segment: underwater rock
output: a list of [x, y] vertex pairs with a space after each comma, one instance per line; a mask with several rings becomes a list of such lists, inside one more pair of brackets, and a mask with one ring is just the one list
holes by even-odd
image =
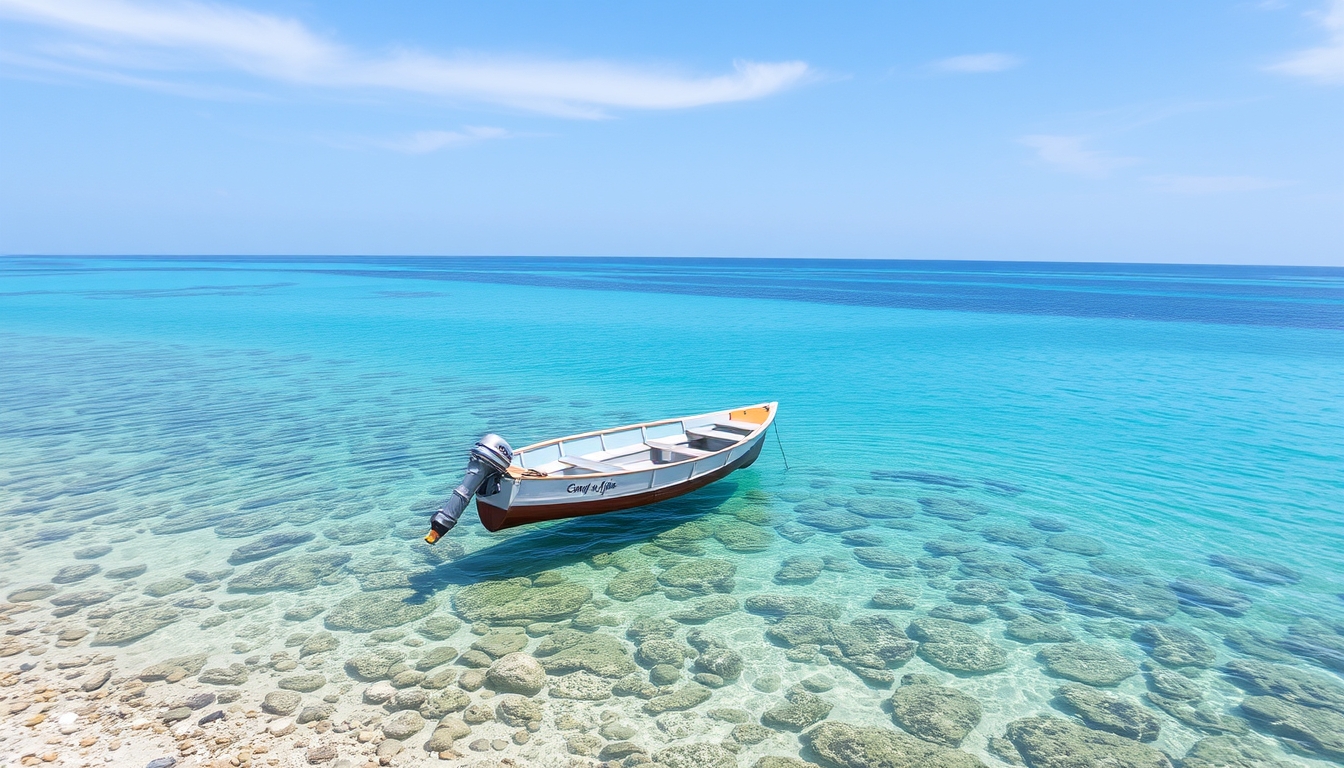
[[324, 621], [328, 629], [362, 632], [368, 632], [383, 628], [399, 626], [422, 618], [433, 612], [437, 605], [437, 600], [432, 598], [422, 599], [420, 593], [410, 589], [395, 589], [376, 592], [354, 594], [343, 599], [327, 612]]
[[180, 618], [180, 614], [171, 608], [154, 605], [148, 605], [131, 608], [114, 614], [101, 625], [97, 634], [89, 644], [95, 646], [120, 645], [140, 639], [175, 622]]
[[370, 520], [366, 522], [349, 523], [326, 526], [323, 530], [324, 537], [342, 546], [351, 546], [369, 543], [385, 537], [389, 531], [388, 526], [380, 521]]
[[1041, 543], [1042, 537], [1039, 533], [1024, 529], [1006, 526], [988, 526], [980, 531], [981, 537], [990, 542], [1004, 544], [1025, 549], [1037, 546]]
[[1006, 729], [1006, 738], [1013, 743], [1032, 768], [1173, 768], [1170, 759], [1161, 751], [1137, 741], [1056, 718], [1048, 717], [1030, 717], [1011, 722]]
[[1193, 632], [1176, 626], [1161, 624], [1145, 624], [1133, 633], [1134, 639], [1146, 648], [1150, 656], [1157, 661], [1169, 667], [1208, 667], [1214, 664], [1216, 657], [1213, 647]]
[[104, 544], [102, 545], [93, 545], [77, 549], [71, 553], [75, 559], [82, 560], [95, 559], [100, 558], [108, 554], [112, 551], [112, 546]]
[[91, 589], [63, 593], [49, 599], [52, 605], [61, 607], [74, 606], [84, 607], [105, 602], [113, 598], [113, 593], [106, 590]]
[[801, 738], [807, 746], [828, 764], [842, 768], [985, 768], [981, 761], [968, 753], [940, 746], [892, 729], [856, 726], [838, 722], [827, 721], [804, 733]]
[[698, 543], [711, 537], [714, 533], [709, 527], [698, 521], [689, 521], [656, 535], [652, 540], [655, 545], [669, 551], [690, 554], [699, 554], [703, 552]]
[[288, 676], [280, 679], [277, 684], [279, 688], [304, 693], [316, 691], [326, 685], [327, 680], [324, 675], [317, 673], [307, 673]]
[[710, 689], [698, 683], [691, 682], [667, 694], [654, 696], [643, 705], [643, 710], [648, 714], [657, 715], [670, 711], [683, 711], [691, 709], [709, 700], [712, 694]]
[[1215, 734], [1246, 734], [1249, 729], [1245, 721], [1239, 718], [1225, 715], [1210, 706], [1168, 698], [1152, 691], [1147, 691], [1144, 697], [1152, 704], [1183, 724], [1195, 729]]
[[339, 578], [341, 567], [350, 560], [350, 555], [346, 553], [321, 552], [270, 560], [254, 566], [246, 572], [230, 581], [228, 587], [230, 591], [252, 592], [257, 591], [302, 591], [324, 583], [333, 583], [333, 579]]
[[1024, 577], [1027, 571], [1026, 567], [1019, 562], [1014, 562], [1000, 559], [996, 556], [979, 551], [974, 551], [957, 556], [961, 561], [958, 569], [962, 575], [972, 578], [994, 580], [1006, 582], [1016, 581]]
[[771, 530], [735, 520], [718, 525], [713, 536], [728, 550], [740, 553], [751, 553], [765, 551], [775, 542], [775, 535]]
[[301, 703], [302, 697], [294, 691], [279, 690], [266, 693], [262, 703], [262, 710], [270, 714], [283, 716], [288, 715], [297, 710]]
[[540, 721], [543, 716], [543, 709], [540, 703], [522, 696], [508, 695], [500, 698], [495, 710], [495, 716], [498, 721], [514, 727], [526, 726], [529, 722]]
[[775, 581], [782, 584], [809, 583], [819, 577], [823, 569], [823, 561], [818, 558], [799, 555], [795, 555], [784, 559], [774, 577]]
[[144, 574], [147, 570], [147, 565], [140, 564], [109, 569], [103, 574], [107, 578], [118, 580], [127, 580], [132, 579]]
[[698, 624], [739, 611], [741, 607], [737, 600], [727, 595], [714, 595], [697, 601], [690, 606], [674, 613], [670, 614], [670, 618], [679, 622], [689, 624]]
[[[923, 550], [936, 557], [956, 556], [975, 551], [981, 548], [975, 544], [965, 541], [943, 539], [927, 540], [923, 545]], [[940, 570], [950, 570], [951, 565]], [[925, 567], [923, 563], [919, 563], [921, 567]]]
[[1314, 661], [1324, 666], [1339, 672], [1344, 672], [1344, 625], [1329, 625], [1324, 622], [1309, 618], [1304, 618], [1290, 626], [1287, 635], [1277, 642], [1280, 647], [1296, 656]]
[[846, 507], [849, 511], [867, 518], [876, 519], [905, 519], [912, 518], [916, 511], [913, 505], [905, 501], [891, 498], [860, 498], [847, 500]]
[[193, 582], [185, 578], [177, 577], [172, 577], [154, 582], [144, 587], [142, 591], [148, 596], [158, 598], [164, 597], [190, 588], [194, 586]]
[[1344, 715], [1344, 686], [1329, 674], [1308, 669], [1250, 660], [1238, 659], [1225, 664], [1225, 669], [1232, 681], [1252, 693], [1275, 696], [1293, 703], [1310, 707], [1329, 709]]
[[1046, 546], [1056, 550], [1086, 556], [1097, 556], [1105, 553], [1106, 547], [1101, 541], [1086, 535], [1066, 533], [1058, 533], [1047, 537], [1045, 541]]
[[1136, 700], [1103, 692], [1089, 686], [1076, 684], [1066, 684], [1055, 692], [1070, 711], [1076, 712], [1088, 726], [1140, 741], [1153, 741], [1158, 737], [1160, 721]]
[[480, 582], [463, 587], [452, 599], [456, 611], [468, 620], [521, 625], [542, 621], [554, 621], [572, 615], [593, 596], [588, 588], [573, 582], [568, 582], [535, 588], [527, 578], [516, 578], [507, 580]]
[[232, 663], [228, 667], [208, 668], [201, 671], [197, 677], [198, 682], [207, 684], [223, 686], [238, 686], [247, 682], [249, 675], [249, 669], [242, 663]]
[[1194, 744], [1181, 761], [1181, 768], [1294, 768], [1291, 764], [1277, 760], [1274, 754], [1264, 745], [1247, 739], [1230, 736], [1214, 736], [1202, 739]]
[[838, 619], [842, 612], [838, 605], [821, 601], [811, 597], [803, 596], [768, 594], [759, 594], [748, 597], [743, 604], [748, 612], [769, 617], [776, 617], [806, 615], [832, 619]]
[[912, 560], [898, 553], [886, 548], [861, 546], [855, 547], [852, 551], [854, 558], [867, 567], [880, 570], [903, 571], [908, 571], [913, 568], [914, 564]]
[[906, 610], [914, 608], [916, 604], [915, 596], [903, 590], [892, 587], [887, 587], [878, 590], [871, 599], [872, 605], [877, 608]]
[[1044, 642], [1055, 643], [1076, 641], [1076, 637], [1067, 629], [1061, 626], [1043, 622], [1036, 618], [1029, 615], [1024, 615], [1012, 620], [1005, 629], [1005, 636], [1023, 643], [1035, 643]]
[[472, 703], [471, 697], [464, 690], [457, 688], [436, 689], [419, 708], [420, 714], [427, 718], [442, 718], [452, 713], [460, 712], [468, 708]]
[[666, 618], [650, 617], [641, 617], [632, 621], [626, 630], [626, 637], [639, 643], [646, 639], [655, 637], [672, 638], [681, 628], [678, 623]]
[[549, 675], [560, 675], [580, 671], [587, 671], [602, 677], [619, 678], [636, 671], [636, 666], [624, 644], [619, 640], [609, 635], [597, 633], [587, 634], [567, 628], [546, 636], [533, 652]]
[[42, 584], [24, 587], [11, 592], [8, 594], [6, 599], [11, 602], [31, 602], [47, 598], [57, 593], [57, 587], [47, 584]]
[[815, 763], [807, 762], [796, 757], [780, 756], [772, 756], [761, 756], [752, 766], [752, 768], [820, 768]]
[[782, 537], [796, 544], [801, 544], [813, 537], [817, 535], [817, 531], [813, 529], [795, 522], [788, 522], [774, 527], [777, 533]]
[[827, 532], [836, 533], [863, 528], [870, 525], [868, 519], [859, 515], [839, 509], [828, 508], [823, 510], [813, 511], [799, 514], [796, 522]]
[[445, 640], [456, 632], [461, 626], [461, 622], [456, 618], [446, 614], [436, 614], [426, 619], [416, 630], [421, 635], [431, 640], [440, 641]]
[[889, 701], [894, 721], [906, 731], [924, 740], [956, 748], [979, 722], [982, 716], [982, 708], [978, 700], [954, 688], [939, 685], [936, 679], [925, 675], [909, 674], [902, 677], [901, 684]]
[[451, 662], [458, 658], [459, 654], [457, 649], [446, 645], [441, 645], [432, 648], [414, 662], [416, 670], [422, 672], [429, 672], [440, 666]]
[[526, 653], [514, 652], [501, 657], [490, 666], [486, 674], [487, 684], [496, 691], [534, 696], [542, 690], [546, 683], [546, 671], [536, 659]]
[[650, 637], [640, 644], [636, 652], [636, 661], [647, 667], [663, 664], [679, 667], [683, 664], [685, 660], [694, 656], [692, 651], [678, 642], [670, 638], [658, 637]]
[[662, 768], [737, 768], [737, 759], [734, 753], [718, 745], [705, 743], [673, 745], [654, 754], [654, 763]]
[[612, 681], [581, 671], [565, 675], [560, 677], [550, 685], [548, 692], [551, 698], [555, 698], [588, 701], [599, 701], [611, 698], [613, 685]]
[[845, 545], [853, 547], [885, 547], [889, 546], [889, 541], [887, 537], [879, 533], [868, 530], [859, 530], [855, 531], [849, 531], [841, 534], [841, 540]]
[[141, 681], [150, 682], [174, 678], [178, 680], [200, 673], [208, 658], [207, 654], [202, 653], [167, 659], [144, 669], [138, 676]]
[[1139, 668], [1127, 658], [1103, 646], [1082, 642], [1073, 642], [1045, 646], [1037, 655], [1050, 672], [1061, 677], [1095, 686], [1113, 686], [1137, 673]]
[[732, 592], [735, 586], [733, 578], [736, 571], [736, 565], [730, 561], [710, 558], [697, 558], [674, 565], [658, 575], [658, 581], [666, 587], [685, 590], [693, 594], [726, 593]]
[[1190, 605], [1210, 609], [1227, 616], [1236, 617], [1242, 616], [1251, 606], [1251, 600], [1241, 592], [1228, 587], [1190, 579], [1180, 579], [1169, 582], [1169, 586], [1177, 595], [1183, 605]]
[[[215, 534], [221, 538], [240, 538], [253, 535], [278, 525], [281, 521], [271, 514], [263, 513], [247, 515], [231, 515], [225, 518], [214, 527]], [[155, 532], [160, 532], [156, 527]]]
[[1060, 571], [1039, 574], [1031, 579], [1038, 588], [1105, 613], [1140, 620], [1160, 620], [1168, 618], [1176, 613], [1178, 605], [1175, 595], [1167, 587], [1147, 583], [1127, 584], [1080, 571]]
[[920, 641], [918, 652], [926, 661], [945, 670], [957, 673], [982, 674], [1004, 668], [1008, 662], [1006, 652], [966, 624], [949, 620], [934, 618], [921, 618], [911, 622], [905, 631], [909, 636]]
[[332, 633], [325, 631], [319, 631], [313, 633], [304, 639], [300, 646], [300, 658], [327, 652], [334, 650], [339, 647], [339, 641]]
[[936, 606], [927, 612], [930, 617], [955, 621], [971, 624], [984, 622], [990, 618], [991, 614], [984, 607], [949, 604]]
[[724, 646], [715, 646], [704, 649], [694, 661], [694, 668], [700, 671], [715, 675], [726, 681], [736, 680], [743, 672], [744, 662], [740, 654]]
[[1098, 574], [1119, 579], [1134, 578], [1149, 578], [1154, 576], [1153, 572], [1140, 562], [1130, 559], [1118, 557], [1094, 557], [1087, 561], [1088, 568]]
[[619, 573], [611, 579], [606, 588], [605, 593], [613, 599], [624, 602], [629, 602], [656, 591], [658, 584], [657, 577], [649, 568], [633, 568]]
[[348, 674], [357, 679], [369, 681], [384, 679], [390, 676], [389, 671], [392, 666], [404, 660], [407, 655], [403, 652], [392, 648], [380, 647], [350, 658], [345, 663], [345, 668]]
[[996, 583], [977, 579], [969, 579], [957, 582], [949, 598], [955, 602], [987, 605], [1008, 602], [1012, 597], [1008, 590]]
[[398, 712], [383, 720], [380, 728], [387, 739], [399, 741], [407, 740], [422, 731], [426, 724], [425, 719], [417, 712], [407, 710]]
[[1214, 554], [1209, 557], [1210, 564], [1228, 571], [1239, 578], [1261, 584], [1275, 585], [1296, 584], [1302, 579], [1301, 574], [1290, 568], [1267, 560], [1226, 555]]
[[239, 565], [271, 557], [312, 540], [316, 535], [310, 531], [291, 530], [267, 534], [234, 549], [227, 561], [233, 565]]
[[485, 654], [493, 660], [522, 650], [528, 643], [528, 637], [523, 632], [491, 632], [472, 643], [471, 648]]
[[1334, 711], [1305, 706], [1274, 696], [1247, 696], [1240, 705], [1242, 712], [1299, 751], [1337, 761], [1344, 761], [1344, 716]]
[[1167, 698], [1178, 700], [1192, 700], [1202, 698], [1204, 690], [1188, 677], [1178, 672], [1146, 662], [1144, 668], [1149, 688]]
[[100, 572], [100, 566], [90, 563], [67, 565], [59, 569], [50, 581], [55, 584], [69, 584], [84, 580]]
[[969, 521], [980, 515], [986, 514], [989, 510], [985, 505], [972, 500], [949, 497], [921, 497], [918, 501], [925, 514], [955, 522], [964, 522]]
[[810, 692], [797, 687], [786, 693], [786, 702], [765, 711], [761, 716], [761, 723], [767, 727], [779, 730], [801, 731], [825, 719], [832, 709], [832, 704]]

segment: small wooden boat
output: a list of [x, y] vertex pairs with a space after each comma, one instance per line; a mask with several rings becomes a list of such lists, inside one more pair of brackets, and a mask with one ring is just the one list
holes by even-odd
[[431, 544], [453, 527], [472, 496], [476, 496], [478, 516], [490, 532], [530, 523], [622, 510], [670, 499], [703, 487], [753, 463], [759, 455], [765, 434], [775, 417], [778, 404], [773, 402], [740, 408], [623, 426], [545, 441], [513, 451], [501, 437], [487, 434], [472, 450], [466, 478], [431, 519], [431, 532], [425, 539]]

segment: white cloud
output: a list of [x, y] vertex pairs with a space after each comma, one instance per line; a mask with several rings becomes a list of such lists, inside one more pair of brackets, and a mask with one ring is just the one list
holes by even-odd
[[459, 131], [431, 130], [415, 132], [406, 136], [384, 141], [375, 142], [377, 146], [408, 154], [426, 154], [450, 147], [476, 143], [487, 140], [507, 138], [513, 135], [508, 130], [492, 127], [468, 126]]
[[376, 56], [356, 51], [310, 31], [302, 22], [221, 3], [171, 0], [0, 0], [0, 16], [61, 31], [75, 38], [43, 48], [48, 57], [81, 60], [120, 70], [153, 69], [161, 76], [166, 72], [232, 71], [292, 85], [408, 92], [476, 101], [571, 117], [599, 118], [609, 109], [674, 109], [763, 98], [806, 81], [815, 75], [806, 62], [735, 62], [731, 73], [698, 77], [675, 71], [600, 61], [565, 61], [465, 55], [446, 57], [406, 49]]
[[1117, 156], [1103, 151], [1089, 149], [1084, 146], [1085, 137], [1053, 135], [1030, 135], [1021, 138], [1019, 142], [1036, 150], [1038, 158], [1044, 162], [1062, 171], [1097, 178], [1105, 177], [1113, 170], [1138, 162], [1137, 158]]
[[1165, 191], [1178, 194], [1197, 195], [1244, 192], [1284, 187], [1292, 183], [1287, 181], [1262, 177], [1244, 176], [1161, 175], [1148, 177], [1148, 181]]
[[1325, 45], [1296, 52], [1282, 61], [1269, 67], [1271, 71], [1305, 78], [1325, 84], [1344, 84], [1344, 0], [1332, 0], [1324, 10], [1315, 13], [1319, 24], [1327, 31], [1328, 41]]
[[956, 56], [932, 62], [929, 66], [939, 71], [959, 73], [986, 73], [999, 72], [1014, 68], [1021, 64], [1021, 59], [1011, 55], [996, 53], [977, 54]]

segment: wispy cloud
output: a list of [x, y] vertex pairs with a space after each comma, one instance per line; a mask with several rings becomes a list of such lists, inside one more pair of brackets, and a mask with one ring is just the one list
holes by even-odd
[[488, 140], [508, 138], [513, 135], [508, 130], [492, 127], [468, 126], [458, 131], [432, 130], [421, 131], [391, 139], [372, 142], [377, 146], [399, 152], [410, 154], [426, 154], [447, 148], [477, 143]]
[[41, 53], [53, 61], [75, 61], [119, 72], [152, 70], [160, 80], [166, 73], [184, 77], [223, 70], [290, 85], [406, 92], [489, 103], [568, 117], [597, 119], [613, 109], [677, 109], [763, 98], [810, 80], [816, 73], [803, 61], [765, 62], [737, 61], [729, 73], [706, 76], [597, 60], [555, 60], [463, 54], [449, 57], [402, 48], [378, 55], [356, 51], [312, 31], [300, 21], [225, 4], [182, 0], [0, 0], [0, 16], [62, 32], [69, 37], [43, 47]]
[[938, 71], [954, 73], [991, 73], [1004, 71], [1019, 66], [1022, 62], [1020, 58], [1011, 55], [999, 53], [984, 53], [980, 54], [963, 55], [947, 58], [932, 62], [927, 67]]
[[1059, 135], [1038, 135], [1023, 136], [1019, 142], [1035, 150], [1040, 160], [1061, 171], [1096, 178], [1102, 178], [1119, 168], [1139, 162], [1138, 158], [1118, 156], [1104, 151], [1086, 148], [1084, 137]]
[[1164, 191], [1186, 195], [1203, 195], [1254, 191], [1284, 187], [1293, 184], [1289, 181], [1262, 177], [1229, 175], [1224, 176], [1174, 175], [1148, 176], [1149, 181]]
[[1271, 71], [1301, 77], [1325, 84], [1344, 84], [1344, 0], [1332, 0], [1325, 8], [1312, 14], [1326, 31], [1328, 39], [1325, 45], [1296, 52], [1287, 58], [1269, 67]]

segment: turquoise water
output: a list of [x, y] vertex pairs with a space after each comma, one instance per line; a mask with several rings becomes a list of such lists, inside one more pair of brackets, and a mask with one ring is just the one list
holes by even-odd
[[[532, 740], [503, 751], [537, 764], [564, 764], [577, 749], [560, 719], [608, 711], [635, 730], [629, 740], [650, 754], [686, 743], [720, 743], [744, 767], [764, 755], [821, 756], [787, 728], [751, 744], [710, 712], [737, 707], [755, 722], [795, 683], [816, 673], [831, 677], [829, 721], [892, 729], [892, 683], [861, 678], [849, 658], [785, 648], [747, 598], [760, 594], [804, 595], [838, 605], [842, 622], [877, 612], [901, 628], [953, 602], [985, 617], [968, 625], [1004, 654], [1001, 669], [955, 673], [921, 652], [889, 672], [926, 674], [979, 700], [984, 715], [959, 746], [992, 766], [1003, 761], [991, 742], [1013, 722], [1038, 714], [1079, 717], [1053, 695], [1063, 682], [1029, 644], [1005, 634], [1012, 619], [1028, 614], [1134, 662], [1155, 664], [1140, 626], [1151, 621], [1192, 631], [1213, 656], [1178, 667], [1222, 726], [1201, 728], [1153, 705], [1148, 672], [1105, 689], [1135, 702], [1161, 723], [1154, 747], [1179, 760], [1198, 740], [1232, 729], [1282, 760], [1310, 764], [1343, 756], [1245, 716], [1246, 684], [1224, 668], [1238, 659], [1279, 662], [1344, 683], [1344, 524], [1344, 271], [912, 263], [563, 260], [48, 260], [0, 260], [0, 532], [0, 585], [8, 595], [58, 578], [57, 593], [18, 601], [32, 608], [9, 618], [44, 630], [15, 636], [11, 666], [33, 654], [109, 653], [127, 674], [169, 656], [208, 652], [210, 668], [285, 651], [287, 638], [331, 630], [340, 647], [303, 662], [330, 681], [304, 701], [333, 697], [333, 719], [368, 721], [387, 710], [366, 702], [343, 662], [374, 644], [419, 657], [442, 644], [465, 652], [491, 622], [471, 619], [445, 638], [419, 633], [427, 615], [470, 618], [453, 599], [465, 584], [550, 571], [591, 590], [579, 626], [636, 648], [625, 632], [636, 618], [674, 615], [699, 601], [661, 583], [630, 601], [606, 595], [618, 572], [664, 573], [681, 560], [730, 562], [737, 610], [681, 629], [710, 633], [743, 657], [743, 670], [685, 715], [652, 715], [638, 695], [581, 701], [540, 693], [546, 715]], [[765, 401], [781, 402], [778, 433], [754, 466], [678, 502], [623, 514], [487, 534], [471, 512], [435, 551], [419, 541], [428, 514], [460, 478], [465, 451], [482, 431], [498, 431], [515, 445], [590, 429]], [[257, 589], [244, 578], [258, 564], [326, 558], [313, 578]], [[414, 608], [383, 612], [356, 628], [317, 610], [372, 593]], [[295, 530], [315, 535], [269, 557], [230, 565], [234, 550], [263, 536]], [[94, 646], [101, 632], [158, 609], [162, 626], [130, 640]], [[1083, 573], [1136, 598], [1127, 608], [1059, 584]], [[238, 694], [255, 705], [284, 675], [260, 662]], [[821, 561], [815, 579], [781, 583], [775, 573], [790, 556]], [[910, 599], [904, 608], [876, 608], [869, 599], [891, 586]], [[61, 608], [60, 595], [105, 591], [104, 600]], [[491, 721], [472, 733], [508, 740], [515, 728]], [[859, 558], [875, 549], [896, 557], [880, 569]], [[526, 650], [535, 651], [552, 627], [531, 627]], [[865, 499], [884, 502], [893, 515], [863, 515]], [[406, 745], [422, 757], [433, 722]], [[60, 569], [93, 565], [97, 572], [72, 581]], [[55, 641], [64, 628], [91, 632], [73, 643]], [[114, 569], [142, 565], [144, 575], [111, 579]], [[967, 580], [996, 596], [967, 599]]]

